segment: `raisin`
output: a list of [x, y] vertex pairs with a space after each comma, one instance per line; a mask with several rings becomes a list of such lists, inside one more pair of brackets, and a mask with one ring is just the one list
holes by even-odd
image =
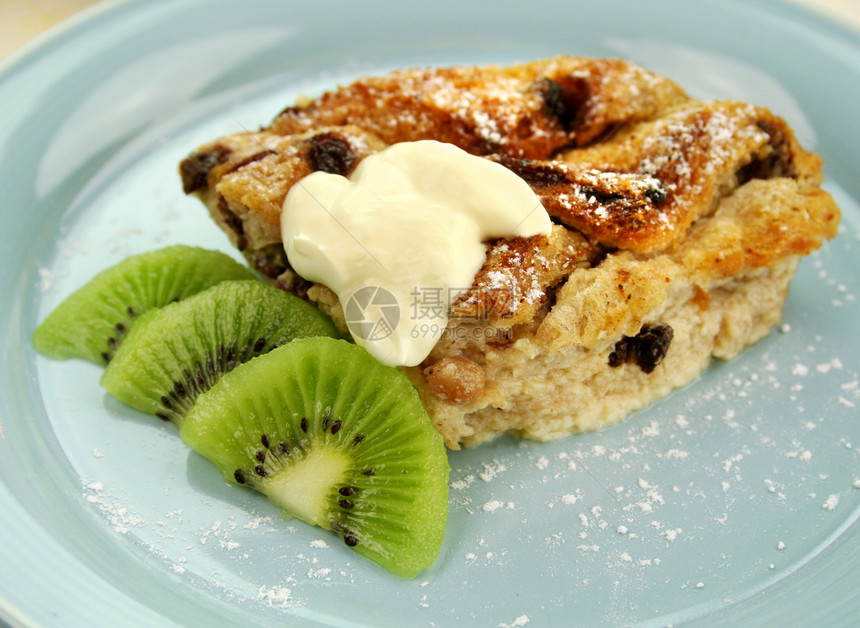
[[661, 186], [652, 187], [645, 191], [645, 197], [649, 199], [653, 204], [657, 205], [662, 203], [666, 200], [667, 196], [665, 189]]
[[229, 157], [232, 151], [224, 146], [217, 145], [209, 150], [192, 154], [180, 163], [180, 172], [183, 183], [183, 190], [187, 194], [208, 186], [208, 175], [212, 168], [225, 162]]
[[350, 171], [355, 160], [355, 156], [348, 142], [341, 137], [333, 133], [322, 133], [311, 137], [310, 142], [310, 148], [307, 154], [310, 164], [313, 170], [346, 176]]
[[544, 110], [547, 116], [557, 119], [564, 125], [572, 118], [563, 88], [559, 83], [551, 79], [545, 77], [537, 80], [537, 87], [544, 101]]
[[625, 336], [617, 342], [608, 359], [609, 367], [616, 368], [628, 362], [634, 362], [646, 373], [651, 373], [664, 359], [674, 334], [673, 329], [667, 324], [661, 323], [656, 325], [643, 327], [635, 337]]
[[252, 252], [252, 267], [267, 277], [275, 279], [287, 270], [288, 266], [287, 258], [282, 245], [277, 243], [265, 247]]
[[217, 208], [223, 219], [226, 226], [231, 232], [235, 234], [236, 240], [236, 246], [241, 252], [247, 248], [247, 239], [244, 233], [244, 224], [241, 219], [231, 210], [227, 201], [223, 196], [219, 196], [217, 204]]
[[636, 337], [634, 360], [645, 373], [650, 373], [663, 361], [673, 337], [673, 329], [668, 325], [662, 323], [652, 327], [643, 328]]
[[616, 368], [627, 362], [629, 358], [630, 344], [631, 338], [625, 336], [617, 342], [612, 353], [610, 353], [608, 362], [610, 367]]
[[556, 75], [555, 80], [545, 77], [537, 80], [535, 84], [544, 101], [544, 114], [558, 120], [564, 130], [570, 133], [574, 132], [577, 126], [582, 120], [585, 111], [591, 98], [591, 92], [590, 79], [569, 75]]

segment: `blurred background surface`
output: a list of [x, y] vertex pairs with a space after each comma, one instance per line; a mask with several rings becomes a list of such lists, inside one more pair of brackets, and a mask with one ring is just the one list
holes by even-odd
[[[0, 61], [40, 34], [57, 24], [95, 5], [109, 3], [104, 0], [0, 0]], [[860, 31], [860, 0], [783, 0], [783, 1], [806, 6]]]

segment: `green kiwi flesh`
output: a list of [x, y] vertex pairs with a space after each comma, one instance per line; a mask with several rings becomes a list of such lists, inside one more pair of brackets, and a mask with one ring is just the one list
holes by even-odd
[[254, 273], [222, 252], [184, 245], [176, 245], [133, 256], [101, 272], [61, 303], [35, 330], [32, 340], [35, 350], [48, 357], [58, 359], [80, 358], [102, 365], [108, 363], [136, 320], [147, 311], [187, 297], [224, 280], [254, 278]]
[[447, 519], [449, 466], [442, 438], [434, 428], [414, 388], [398, 369], [383, 365], [362, 348], [342, 340], [322, 337], [296, 340], [234, 369], [198, 398], [179, 431], [183, 442], [215, 464], [228, 483], [245, 485], [262, 492], [287, 515], [336, 532], [351, 549], [401, 577], [410, 579], [431, 565], [439, 552]]
[[223, 282], [180, 301], [152, 311], [138, 321], [105, 369], [100, 380], [103, 387], [117, 399], [135, 408], [172, 422], [178, 427], [198, 396], [236, 366], [299, 337], [319, 335], [339, 336], [334, 324], [313, 305], [295, 296], [257, 280], [238, 280]]

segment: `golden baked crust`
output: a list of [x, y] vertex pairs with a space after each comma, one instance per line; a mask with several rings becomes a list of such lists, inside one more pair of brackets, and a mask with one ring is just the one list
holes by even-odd
[[223, 137], [199, 149], [180, 163], [184, 192], [197, 194], [211, 211], [213, 217], [230, 236], [234, 245], [241, 250], [257, 251], [280, 241], [280, 215], [282, 205], [288, 191], [296, 182], [316, 169], [320, 161], [334, 162], [339, 145], [349, 146], [349, 158], [342, 164], [345, 174], [349, 173], [362, 158], [383, 148], [385, 144], [358, 127], [346, 126], [331, 129], [323, 128], [285, 137], [266, 130], [240, 133]]
[[764, 335], [777, 320], [798, 260], [835, 235], [841, 214], [830, 196], [819, 188], [822, 179], [820, 158], [803, 150], [784, 121], [765, 109], [737, 102], [702, 102], [688, 97], [674, 83], [622, 60], [563, 57], [506, 67], [464, 67], [405, 70], [361, 80], [282, 113], [263, 131], [226, 136], [199, 148], [180, 167], [186, 192], [197, 194], [254, 267], [286, 289], [312, 300], [343, 325], [338, 299], [323, 286], [309, 284], [290, 270], [280, 242], [280, 211], [286, 193], [297, 180], [316, 169], [348, 175], [362, 158], [395, 142], [436, 138], [500, 163], [522, 177], [537, 194], [555, 223], [551, 235], [488, 242], [488, 256], [472, 287], [452, 304], [447, 332], [422, 365], [406, 370], [449, 447], [472, 444], [506, 431], [546, 439], [612, 422], [696, 377], [712, 356], [728, 358]]
[[373, 133], [388, 144], [425, 138], [452, 143], [476, 155], [502, 154], [511, 157], [543, 159], [570, 145], [585, 145], [599, 138], [619, 124], [652, 117], [669, 105], [685, 100], [684, 92], [669, 80], [646, 71], [635, 65], [621, 60], [558, 57], [506, 67], [495, 66], [432, 68], [395, 71], [381, 77], [371, 77], [326, 94], [304, 107], [290, 107], [277, 117], [269, 129], [275, 134], [289, 135], [320, 127], [353, 124]]

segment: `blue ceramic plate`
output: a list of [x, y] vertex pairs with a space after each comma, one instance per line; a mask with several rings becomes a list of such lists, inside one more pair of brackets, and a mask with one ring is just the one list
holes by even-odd
[[[0, 282], [3, 336], [0, 393], [0, 617], [13, 626], [523, 626], [671, 624], [839, 625], [860, 614], [860, 464], [860, 363], [858, 252], [860, 45], [857, 35], [789, 6], [772, 2], [570, 2], [304, 3], [193, 1], [125, 2], [94, 11], [38, 42], [6, 65], [0, 77], [0, 184], [3, 218]], [[285, 520], [259, 495], [226, 486], [212, 466], [185, 450], [173, 429], [111, 400], [98, 386], [99, 368], [78, 362], [51, 362], [33, 354], [28, 336], [48, 311], [95, 272], [131, 254], [179, 242], [232, 250], [196, 200], [183, 197], [175, 167], [193, 147], [219, 134], [262, 125], [301, 94], [315, 94], [361, 75], [417, 64], [509, 62], [559, 54], [626, 57], [672, 77], [696, 96], [743, 99], [770, 107], [788, 119], [805, 145], [823, 154], [830, 189], [845, 211], [840, 236], [803, 262], [786, 305], [784, 325], [733, 362], [714, 364], [702, 379], [617, 426], [548, 445], [504, 440], [452, 455], [451, 513], [444, 545], [435, 566], [412, 581], [402, 581], [361, 559], [320, 529]]]

